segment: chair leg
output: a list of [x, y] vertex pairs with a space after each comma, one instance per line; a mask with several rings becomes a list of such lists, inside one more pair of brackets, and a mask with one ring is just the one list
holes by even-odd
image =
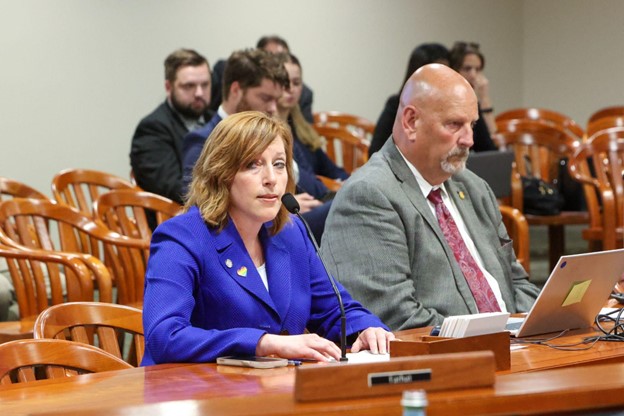
[[548, 225], [549, 251], [549, 256], [550, 270], [552, 271], [556, 265], [560, 258], [565, 252], [565, 234], [563, 225]]

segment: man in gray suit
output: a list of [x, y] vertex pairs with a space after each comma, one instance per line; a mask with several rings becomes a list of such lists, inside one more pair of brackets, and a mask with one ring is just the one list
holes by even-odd
[[[500, 310], [515, 313], [529, 310], [540, 290], [528, 281], [528, 275], [517, 261], [494, 195], [486, 182], [464, 168], [469, 149], [473, 144], [472, 127], [478, 117], [477, 99], [471, 86], [462, 76], [444, 65], [432, 64], [418, 69], [407, 82], [402, 92], [391, 140], [346, 182], [336, 196], [326, 224], [321, 251], [333, 275], [366, 307], [376, 314], [393, 330], [398, 330], [440, 324], [446, 316], [477, 313], [489, 310]], [[427, 198], [430, 192], [439, 189], [444, 207], [442, 213]], [[451, 215], [456, 239], [447, 239], [447, 226], [437, 219]], [[486, 294], [494, 309], [483, 308], [480, 300]], [[468, 251], [473, 268], [466, 271], [464, 258]], [[473, 283], [474, 274], [479, 276], [478, 290]], [[464, 250], [457, 252], [457, 238]]]

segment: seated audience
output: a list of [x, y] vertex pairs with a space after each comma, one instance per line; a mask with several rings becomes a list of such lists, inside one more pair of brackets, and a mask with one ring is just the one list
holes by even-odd
[[[425, 43], [416, 47], [412, 52], [409, 59], [407, 69], [401, 88], [415, 71], [422, 66], [427, 64], [434, 63], [449, 64], [449, 51], [444, 45], [437, 43]], [[383, 110], [377, 121], [369, 149], [369, 157], [380, 149], [392, 134], [392, 129], [399, 105], [400, 89], [398, 93], [390, 96], [387, 101]]]
[[[288, 74], [284, 67], [282, 59], [278, 56], [259, 49], [234, 52], [229, 58], [224, 75], [224, 99], [213, 118], [201, 129], [191, 132], [185, 137], [183, 146], [184, 186], [185, 190], [190, 180], [192, 170], [207, 138], [218, 123], [229, 115], [248, 110], [260, 111], [270, 116], [277, 116], [277, 102], [284, 90], [289, 88]], [[298, 181], [301, 191], [295, 195], [301, 207], [301, 212], [309, 223], [317, 240], [320, 241], [324, 229], [325, 221], [330, 205], [322, 203], [315, 195], [325, 195], [328, 191], [327, 187], [323, 184], [313, 175], [304, 170], [300, 170]]]
[[[294, 141], [293, 146], [294, 158], [300, 172], [305, 171], [312, 177], [320, 182], [315, 175], [320, 175], [337, 180], [343, 180], [348, 178], [348, 173], [334, 163], [321, 148], [322, 140], [310, 123], [305, 120], [298, 104], [302, 89], [302, 72], [299, 60], [294, 55], [283, 54], [279, 56], [285, 60], [284, 64], [289, 76], [290, 88], [284, 91], [278, 102], [278, 117], [290, 126]], [[325, 195], [313, 195], [320, 199]]]
[[[213, 69], [213, 80], [211, 98], [211, 108], [216, 111], [222, 100], [222, 91], [223, 75], [226, 64], [226, 60], [219, 60], [215, 65]], [[284, 39], [276, 35], [264, 36], [258, 40], [256, 47], [271, 53], [279, 53], [290, 52], [290, 48]], [[312, 110], [313, 96], [313, 91], [306, 85], [302, 83], [302, 91], [299, 100], [301, 111], [305, 119], [310, 123], [314, 123]]]
[[183, 191], [182, 176], [182, 140], [187, 133], [203, 125], [211, 116], [208, 107], [210, 100], [210, 70], [207, 60], [195, 51], [188, 49], [179, 49], [170, 54], [165, 61], [165, 87], [167, 98], [155, 110], [140, 121], [132, 139], [130, 158], [132, 168], [137, 184], [144, 190], [164, 196], [182, 204]]
[[474, 142], [473, 151], [497, 150], [497, 148], [491, 138], [491, 134], [496, 133], [496, 125], [493, 106], [489, 93], [489, 82], [483, 72], [485, 61], [483, 54], [479, 51], [479, 45], [475, 43], [456, 42], [450, 52], [450, 66], [461, 74], [472, 86], [477, 96], [479, 112], [479, 118], [475, 124], [474, 129]]
[[403, 89], [391, 139], [362, 167], [349, 178], [337, 194], [328, 217], [321, 252], [334, 276], [366, 307], [376, 314], [393, 330], [398, 330], [440, 324], [446, 316], [493, 311], [524, 312], [529, 310], [540, 290], [529, 281], [527, 273], [517, 261], [494, 194], [485, 181], [464, 168], [473, 140], [472, 126], [478, 118], [477, 98], [472, 87], [461, 75], [444, 65], [430, 64], [422, 67], [411, 76]]
[[[274, 355], [286, 358], [302, 358], [323, 361], [340, 358], [340, 350], [334, 342], [340, 339], [340, 310], [331, 285], [302, 223], [282, 206], [281, 196], [295, 189], [292, 174], [292, 137], [286, 125], [259, 112], [244, 112], [229, 117], [216, 126], [201, 154], [194, 171], [184, 214], [162, 223], [153, 235], [146, 274], [144, 304], [145, 353], [142, 365], [172, 362], [211, 362], [221, 355], [262, 356]], [[374, 353], [385, 353], [393, 336], [379, 319], [361, 306], [339, 285], [347, 317], [347, 334], [355, 339], [351, 351], [369, 349]]]

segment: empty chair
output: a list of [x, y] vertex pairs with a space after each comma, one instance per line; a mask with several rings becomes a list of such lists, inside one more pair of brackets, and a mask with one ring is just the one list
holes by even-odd
[[[37, 318], [34, 325], [34, 338], [47, 338], [62, 339], [94, 345], [119, 358], [135, 366], [139, 365], [143, 356], [144, 346], [142, 310], [127, 306], [100, 302], [71, 302], [52, 306], [42, 312]], [[126, 342], [127, 338], [132, 342]]]
[[559, 125], [535, 120], [513, 120], [497, 121], [497, 132], [494, 136], [503, 148], [514, 151], [515, 159], [515, 171], [512, 175], [512, 192], [511, 205], [523, 212], [529, 225], [548, 225], [550, 267], [553, 268], [565, 250], [565, 236], [564, 229], [565, 225], [578, 224], [588, 224], [590, 215], [585, 211], [563, 211], [555, 215], [535, 215], [524, 212], [523, 205], [523, 189], [520, 176], [540, 178], [546, 183], [553, 184], [558, 178], [561, 159], [571, 157], [580, 144], [579, 140], [566, 129]]
[[12, 341], [0, 345], [0, 385], [28, 382], [43, 379], [67, 377], [82, 374], [126, 369], [133, 367], [120, 359], [98, 348], [85, 344], [63, 340], [49, 339], [29, 339]]
[[[49, 252], [35, 249], [29, 250], [22, 250], [0, 244], [0, 257], [6, 262], [14, 288], [21, 319], [35, 319], [38, 314], [50, 306], [69, 301], [94, 301], [94, 281], [97, 281], [81, 255], [59, 252]], [[99, 271], [105, 280], [98, 281], [99, 285], [110, 292], [111, 282], [107, 269], [103, 265]]]
[[368, 159], [368, 146], [363, 142], [361, 138], [355, 135], [345, 128], [338, 128], [315, 124], [314, 127], [318, 134], [326, 139], [325, 151], [330, 159], [338, 166], [342, 167], [346, 172], [350, 174], [356, 169], [364, 164]]
[[[95, 274], [101, 262], [93, 262], [94, 255], [108, 267], [113, 281], [117, 289], [117, 302], [125, 304], [142, 302], [145, 266], [149, 252], [149, 243], [141, 239], [127, 237], [111, 231], [102, 224], [74, 208], [51, 201], [18, 198], [0, 203], [0, 242], [21, 249], [40, 249], [53, 252], [58, 251], [83, 254], [83, 259]], [[100, 300], [109, 302], [113, 300], [110, 292], [99, 286], [106, 283], [101, 277], [98, 283]], [[41, 226], [42, 220], [46, 226]], [[102, 256], [97, 255], [101, 252]]]
[[602, 118], [616, 116], [624, 116], [624, 106], [609, 106], [611, 107], [606, 107], [598, 110], [591, 115], [588, 121], [588, 125], [597, 120]]
[[52, 193], [54, 198], [57, 202], [65, 204], [78, 209], [88, 215], [92, 215], [93, 204], [99, 195], [112, 189], [131, 189], [136, 187], [132, 183], [122, 178], [112, 174], [95, 170], [79, 169], [66, 169], [56, 174], [52, 180]]
[[582, 232], [583, 238], [592, 242], [599, 241], [604, 250], [619, 248], [623, 246], [624, 234], [624, 183], [622, 175], [624, 174], [624, 127], [613, 127], [598, 131], [588, 138], [587, 142], [582, 145], [570, 160], [570, 171], [572, 176], [583, 183], [589, 185], [584, 188], [590, 219], [589, 227]]
[[369, 146], [376, 124], [369, 120], [359, 116], [336, 111], [328, 111], [326, 112], [318, 112], [314, 113], [314, 124], [319, 126], [338, 127], [345, 128], [357, 136], [365, 140], [365, 144]]
[[583, 139], [585, 134], [584, 129], [571, 118], [561, 113], [552, 110], [536, 108], [518, 108], [499, 113], [496, 117], [496, 121], [521, 120], [536, 120], [557, 125], [564, 128], [569, 133], [579, 140]]
[[99, 196], [94, 205], [95, 217], [103, 222], [110, 230], [129, 237], [145, 239], [149, 243], [152, 233], [146, 211], [155, 219], [155, 226], [178, 214], [182, 207], [175, 202], [159, 195], [143, 191], [121, 189], [108, 192]]

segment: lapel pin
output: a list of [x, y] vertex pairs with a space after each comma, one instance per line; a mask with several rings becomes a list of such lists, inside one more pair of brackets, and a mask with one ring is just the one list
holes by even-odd
[[242, 277], [246, 277], [247, 273], [247, 268], [244, 266], [243, 266], [237, 270], [237, 274]]
[[231, 259], [226, 259], [225, 264], [228, 268], [232, 268], [233, 264]]
[[465, 199], [465, 194], [461, 191], [459, 191], [458, 194], [460, 199], [463, 200]]

